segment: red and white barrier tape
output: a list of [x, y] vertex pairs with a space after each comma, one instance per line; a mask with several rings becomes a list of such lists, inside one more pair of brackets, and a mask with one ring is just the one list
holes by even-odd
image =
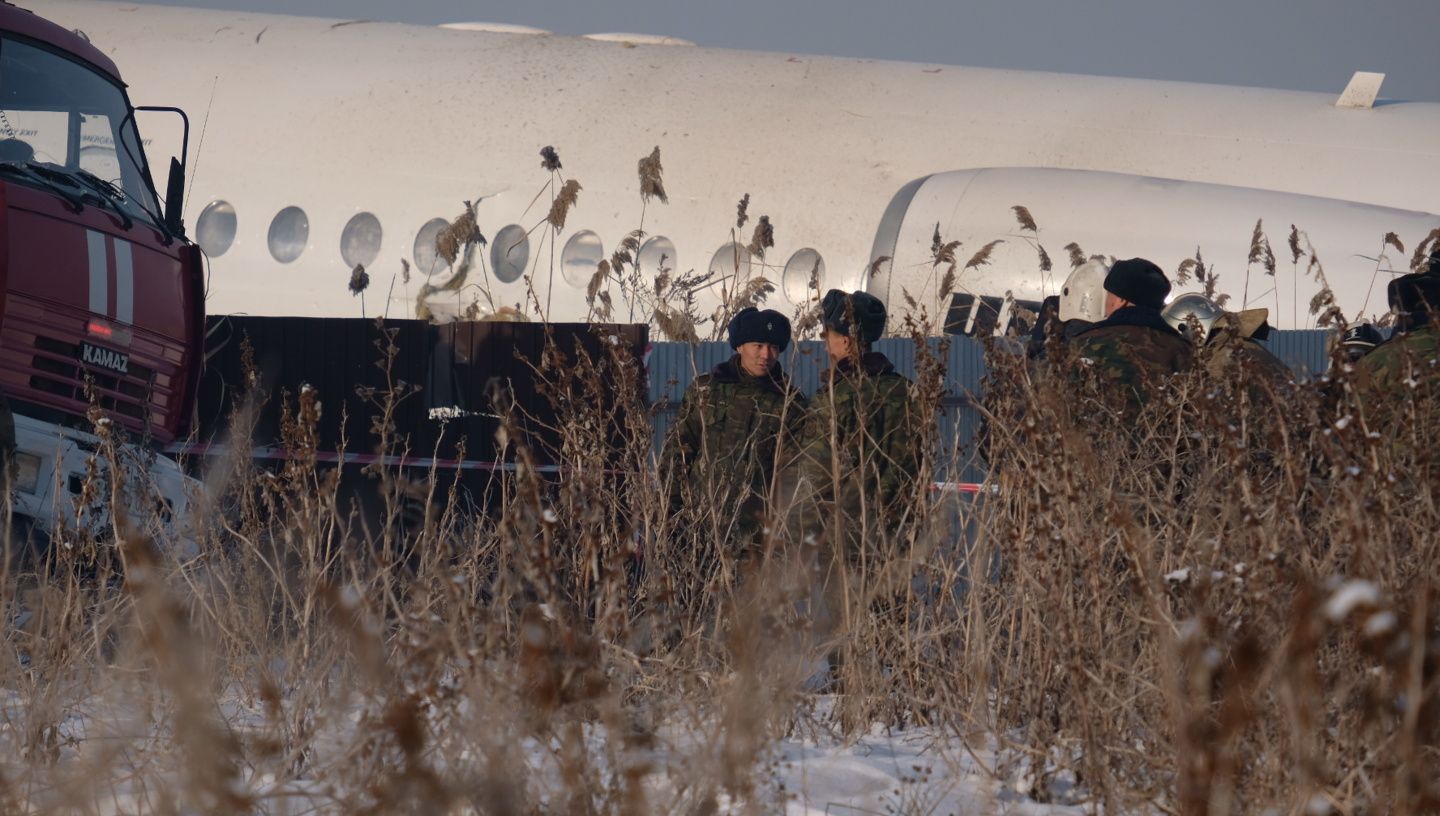
[[[368, 465], [377, 463], [389, 467], [406, 467], [426, 469], [452, 469], [499, 472], [514, 472], [519, 468], [516, 463], [475, 460], [463, 460], [402, 455], [384, 455], [350, 452], [318, 451], [313, 454], [316, 461], [328, 463]], [[166, 452], [172, 455], [210, 456], [230, 456], [235, 451], [228, 445], [175, 443], [166, 448]], [[931, 492], [977, 495], [985, 491], [984, 485], [978, 483], [938, 481], [931, 484]], [[250, 448], [249, 455], [252, 459], [283, 460], [295, 458], [286, 448], [272, 446]], [[556, 465], [534, 465], [533, 470], [543, 473], [562, 473], [576, 470]], [[606, 475], [614, 475], [621, 471], [605, 470]]]

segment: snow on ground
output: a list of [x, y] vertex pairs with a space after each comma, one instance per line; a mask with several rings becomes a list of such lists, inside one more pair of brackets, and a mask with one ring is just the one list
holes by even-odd
[[[1002, 763], [992, 737], [970, 738], [970, 744], [932, 729], [887, 730], [877, 726], [864, 736], [847, 742], [821, 728], [809, 735], [793, 734], [766, 749], [756, 770], [756, 802], [719, 801], [721, 813], [755, 812], [752, 806], [789, 816], [855, 816], [859, 814], [942, 816], [949, 814], [1080, 814], [1081, 807], [1038, 803], [1023, 794], [1031, 781], [1025, 763]], [[46, 785], [28, 790], [31, 806], [102, 813], [131, 813], [151, 811], [155, 803], [130, 776], [140, 770], [175, 779], [174, 759], [164, 724], [149, 721], [124, 701], [95, 699], [85, 713], [71, 710], [57, 722], [54, 758], [58, 788]], [[242, 768], [235, 792], [257, 797], [257, 812], [279, 814], [333, 812], [339, 799], [328, 783], [305, 777], [280, 781]], [[658, 772], [649, 778], [652, 805], [664, 813], [667, 794], [674, 793], [665, 769], [685, 765], [684, 755], [696, 747], [692, 739], [671, 730], [672, 741], [650, 758]], [[17, 761], [24, 700], [11, 691], [0, 702], [0, 744]], [[546, 788], [553, 754], [545, 746], [529, 739], [524, 746], [533, 780]], [[218, 712], [231, 729], [259, 726], [259, 715], [232, 701], [220, 704]], [[73, 788], [62, 781], [85, 768], [89, 761], [96, 761], [116, 778], [110, 780], [72, 779]], [[822, 696], [814, 705], [815, 723], [824, 719], [834, 702]], [[603, 728], [588, 729], [587, 741], [593, 746], [606, 739]], [[354, 723], [331, 723], [329, 730], [344, 730]]]
[[873, 814], [1058, 814], [1083, 813], [1080, 807], [1038, 804], [1016, 791], [1025, 784], [1000, 782], [987, 768], [995, 768], [996, 754], [991, 746], [971, 753], [960, 740], [942, 736], [931, 730], [886, 731], [878, 727], [849, 746], [832, 739], [783, 739], [779, 744], [771, 775], [784, 799], [786, 816]]

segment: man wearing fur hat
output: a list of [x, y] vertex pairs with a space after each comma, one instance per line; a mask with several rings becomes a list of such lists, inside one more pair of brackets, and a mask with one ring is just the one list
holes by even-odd
[[1392, 281], [1388, 289], [1390, 307], [1395, 316], [1395, 331], [1390, 339], [1376, 347], [1357, 362], [1356, 394], [1365, 413], [1365, 420], [1370, 428], [1395, 427], [1388, 419], [1402, 402], [1410, 398], [1426, 403], [1425, 416], [1435, 417], [1437, 389], [1440, 384], [1440, 251], [1430, 255], [1428, 270], [1402, 276]]
[[1192, 355], [1191, 345], [1161, 315], [1171, 285], [1161, 269], [1152, 262], [1139, 258], [1119, 261], [1111, 267], [1104, 280], [1106, 318], [1074, 338], [1075, 355], [1080, 365], [1108, 392], [1099, 396], [1120, 399], [1129, 409], [1144, 405], [1168, 376], [1190, 367]]
[[806, 398], [790, 384], [778, 360], [791, 341], [791, 328], [787, 317], [776, 311], [749, 307], [737, 313], [728, 325], [729, 342], [736, 354], [693, 381], [686, 392], [661, 456], [661, 474], [667, 479], [672, 509], [686, 513], [692, 522], [715, 533], [711, 540], [734, 542], [739, 550], [733, 555], [753, 555], [763, 543], [762, 533], [776, 462], [793, 458], [797, 435], [806, 414]]
[[885, 305], [870, 293], [829, 290], [822, 301], [825, 344], [830, 363], [813, 398], [802, 436], [801, 455], [797, 465], [804, 533], [818, 533], [822, 520], [835, 521], [844, 540], [841, 549], [853, 562], [866, 538], [891, 532], [913, 512], [919, 478], [921, 436], [910, 392], [911, 384], [884, 355], [871, 349], [886, 327]]

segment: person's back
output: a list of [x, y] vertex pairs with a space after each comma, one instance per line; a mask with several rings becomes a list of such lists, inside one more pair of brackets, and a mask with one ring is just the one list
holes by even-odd
[[1295, 383], [1292, 370], [1259, 341], [1269, 333], [1267, 309], [1252, 309], [1234, 313], [1223, 313], [1216, 320], [1207, 340], [1205, 366], [1207, 374], [1216, 379], [1240, 387], [1256, 401], [1268, 397], [1284, 397]]
[[1421, 497], [1433, 503], [1440, 480], [1440, 462], [1433, 454], [1440, 445], [1440, 321], [1434, 308], [1440, 307], [1440, 252], [1432, 256], [1428, 272], [1401, 276], [1390, 283], [1389, 300], [1395, 319], [1395, 333], [1355, 363], [1349, 379], [1353, 399], [1340, 403], [1341, 418], [1354, 422], [1365, 437], [1361, 467], [1375, 460], [1385, 462], [1386, 478], [1392, 482], [1402, 503]]
[[1440, 253], [1431, 256], [1427, 271], [1403, 275], [1390, 282], [1390, 307], [1395, 316], [1395, 334], [1356, 361], [1356, 394], [1364, 405], [1379, 412], [1392, 409], [1392, 403], [1414, 397], [1433, 403], [1431, 391], [1440, 383], [1440, 294]]
[[1391, 282], [1389, 292], [1391, 307], [1396, 316], [1396, 332], [1355, 363], [1355, 393], [1368, 427], [1374, 431], [1408, 433], [1415, 430], [1395, 421], [1399, 419], [1424, 420], [1433, 424], [1440, 420], [1440, 344], [1440, 324], [1435, 310], [1440, 307], [1440, 255], [1434, 255], [1427, 271], [1403, 276]]
[[1160, 312], [1170, 287], [1162, 271], [1152, 263], [1141, 258], [1116, 262], [1106, 277], [1105, 289], [1109, 296], [1106, 319], [1075, 336], [1073, 346], [1079, 377], [1086, 386], [1097, 390], [1092, 395], [1108, 402], [1132, 408], [1144, 405], [1171, 375], [1189, 368], [1193, 357], [1190, 343], [1165, 321]]
[[1357, 366], [1369, 376], [1368, 390], [1376, 393], [1399, 392], [1412, 381], [1417, 383], [1440, 376], [1440, 325], [1428, 324], [1417, 329], [1397, 334], [1358, 361]]

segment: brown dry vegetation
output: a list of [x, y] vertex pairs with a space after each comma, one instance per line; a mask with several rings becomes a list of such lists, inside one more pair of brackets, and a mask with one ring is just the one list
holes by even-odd
[[[776, 812], [785, 797], [770, 784], [771, 746], [785, 734], [856, 735], [873, 724], [919, 726], [977, 745], [999, 740], [1002, 779], [1026, 778], [1033, 799], [1103, 806], [1105, 811], [1416, 813], [1440, 808], [1440, 613], [1437, 608], [1436, 403], [1427, 386], [1383, 424], [1357, 408], [1339, 379], [1280, 393], [1187, 375], [1136, 416], [1075, 394], [1057, 346], [1039, 369], [996, 350], [986, 403], [992, 476], [979, 500], [927, 494], [907, 520], [870, 519], [865, 560], [846, 576], [846, 603], [817, 627], [816, 584], [826, 553], [785, 533], [789, 507], [779, 505], [763, 559], [740, 562], [725, 541], [730, 517], [673, 518], [656, 470], [646, 405], [618, 415], [600, 407], [641, 390], [638, 364], [622, 356], [564, 362], [555, 349], [536, 370], [560, 416], [564, 476], [543, 473], [516, 430], [517, 405], [501, 435], [515, 470], [495, 473], [483, 511], [457, 493], [452, 473], [371, 472], [383, 509], [377, 524], [341, 501], [336, 474], [315, 464], [314, 424], [323, 396], [310, 391], [293, 398], [284, 442], [295, 458], [273, 472], [236, 458], [213, 465], [191, 552], [141, 519], [121, 519], [101, 536], [72, 535], [0, 583], [5, 626], [0, 654], [0, 806], [7, 812], [683, 813]], [[921, 424], [934, 432], [943, 379], [926, 324], [905, 323], [917, 343]], [[352, 441], [358, 450], [404, 450], [387, 410], [411, 391], [402, 384], [364, 396], [381, 408], [373, 439]], [[816, 708], [808, 683], [820, 655], [841, 655], [834, 708]], [[248, 436], [244, 411], [235, 416], [234, 439]], [[928, 438], [931, 456], [956, 441]]]

